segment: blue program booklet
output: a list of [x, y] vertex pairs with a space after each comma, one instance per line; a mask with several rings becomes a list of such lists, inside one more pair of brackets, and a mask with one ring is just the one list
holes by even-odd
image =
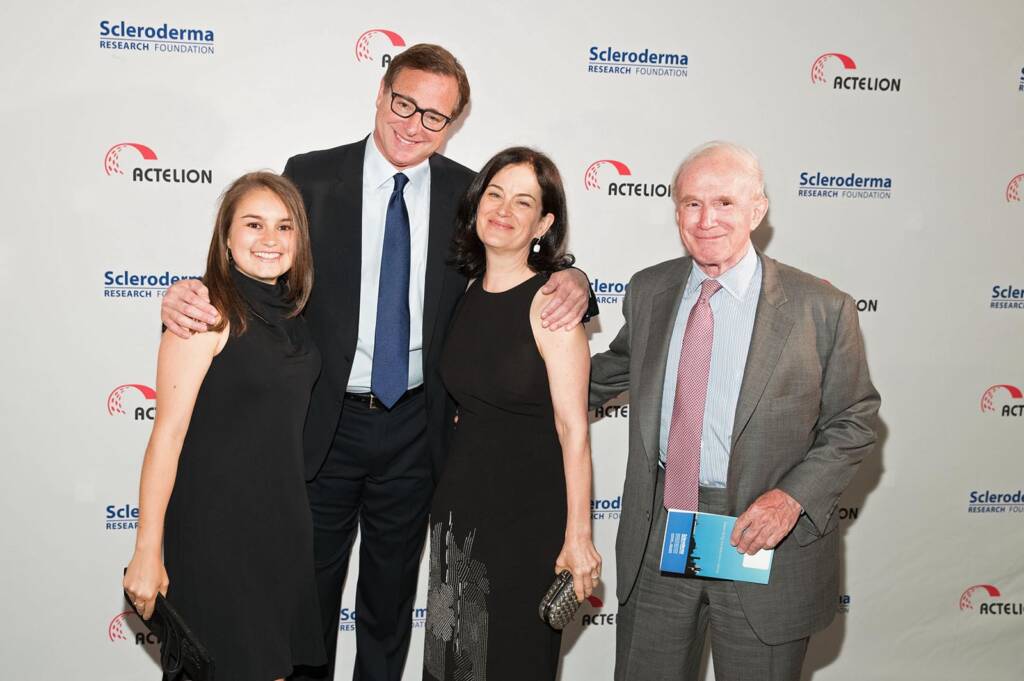
[[764, 549], [753, 555], [740, 554], [729, 542], [736, 521], [736, 517], [698, 512], [669, 510], [662, 550], [661, 571], [684, 575], [768, 584], [774, 550]]

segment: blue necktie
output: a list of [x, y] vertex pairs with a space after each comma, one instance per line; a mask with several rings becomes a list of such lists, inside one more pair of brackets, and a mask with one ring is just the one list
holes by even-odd
[[377, 311], [371, 380], [371, 391], [389, 410], [407, 390], [408, 384], [410, 326], [409, 293], [411, 254], [409, 218], [403, 195], [408, 179], [402, 172], [394, 175], [394, 188], [387, 207], [378, 292]]

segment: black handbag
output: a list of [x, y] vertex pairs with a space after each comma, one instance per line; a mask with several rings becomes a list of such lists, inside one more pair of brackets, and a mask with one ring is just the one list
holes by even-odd
[[160, 662], [165, 681], [214, 681], [214, 662], [205, 648], [189, 628], [181, 617], [161, 594], [157, 594], [154, 611], [149, 620], [145, 620], [126, 591], [125, 597], [132, 609], [152, 633], [160, 640]]
[[576, 598], [572, 575], [568, 570], [564, 570], [558, 574], [541, 601], [538, 610], [540, 619], [556, 630], [562, 630], [574, 617], [581, 604]]

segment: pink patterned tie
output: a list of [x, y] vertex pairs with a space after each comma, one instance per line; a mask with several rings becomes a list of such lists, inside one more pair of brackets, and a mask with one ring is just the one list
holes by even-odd
[[721, 289], [721, 284], [712, 278], [702, 281], [699, 298], [690, 311], [684, 334], [677, 374], [675, 396], [668, 440], [664, 493], [665, 508], [697, 511], [702, 431], [714, 333], [713, 315], [709, 299]]

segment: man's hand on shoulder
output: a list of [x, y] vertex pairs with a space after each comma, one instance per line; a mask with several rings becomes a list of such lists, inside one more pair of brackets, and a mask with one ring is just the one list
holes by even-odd
[[568, 268], [551, 274], [549, 280], [541, 290], [543, 294], [552, 296], [541, 312], [542, 326], [551, 331], [562, 329], [569, 332], [581, 322], [584, 313], [587, 310], [590, 296], [590, 286], [586, 276], [580, 269]]
[[794, 527], [802, 511], [801, 505], [787, 493], [777, 488], [766, 492], [756, 499], [737, 519], [729, 543], [736, 547], [739, 552], [753, 555], [763, 548], [774, 549], [778, 544]]
[[194, 279], [183, 279], [172, 285], [166, 292], [161, 305], [161, 321], [168, 330], [181, 338], [188, 339], [193, 332], [206, 332], [210, 325], [218, 322], [221, 316], [210, 303], [208, 289], [201, 281]]

